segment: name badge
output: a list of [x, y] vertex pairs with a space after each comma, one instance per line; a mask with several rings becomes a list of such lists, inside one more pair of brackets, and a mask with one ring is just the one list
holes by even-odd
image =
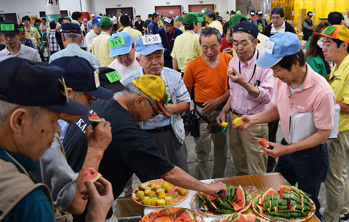
[[156, 35], [148, 35], [142, 36], [142, 41], [144, 45], [154, 44], [159, 43], [161, 43], [161, 38], [159, 34], [154, 34]]
[[113, 83], [120, 80], [121, 78], [120, 73], [119, 75], [118, 71], [113, 71], [111, 72], [105, 74], [105, 75], [111, 84], [112, 83]]
[[270, 54], [273, 54], [273, 50], [275, 43], [272, 41], [268, 39], [264, 41], [263, 48], [264, 51]]
[[123, 37], [121, 36], [119, 37], [117, 37], [113, 39], [109, 40], [108, 41], [110, 48], [111, 49], [115, 48], [119, 46], [125, 45], [125, 41]]

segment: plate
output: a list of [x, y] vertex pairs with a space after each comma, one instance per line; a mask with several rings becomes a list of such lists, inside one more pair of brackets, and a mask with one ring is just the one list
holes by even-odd
[[[143, 217], [140, 221], [140, 222], [144, 222], [163, 221], [169, 222], [175, 220], [175, 217], [176, 213], [180, 213], [180, 211], [185, 211], [183, 210], [190, 212], [195, 218], [196, 219], [192, 221], [199, 222], [204, 222], [204, 220], [202, 216], [198, 213], [192, 210], [184, 208], [176, 207], [168, 207], [170, 208], [162, 209], [158, 209], [154, 211], [149, 213]], [[166, 216], [167, 213], [170, 212], [171, 216]], [[158, 220], [155, 219], [159, 218]]]
[[[222, 217], [227, 215], [231, 215], [231, 213], [229, 214], [220, 214], [212, 212], [211, 210], [205, 211], [199, 205], [196, 200], [196, 198], [198, 194], [198, 192], [196, 192], [196, 193], [191, 200], [191, 204], [193, 208], [191, 208], [205, 215], [210, 216]], [[247, 210], [251, 205], [252, 204], [252, 200], [249, 199], [249, 194], [246, 192], [244, 192], [248, 195], [247, 198], [247, 202], [244, 208], [241, 210], [237, 212], [234, 213], [238, 213], [243, 212]]]
[[[268, 221], [260, 217], [253, 214], [243, 214], [237, 213], [243, 216], [246, 221], [246, 222], [250, 222], [251, 220], [251, 219], [249, 220], [250, 217], [254, 218], [260, 221], [261, 222], [266, 222]], [[218, 222], [222, 220], [228, 219], [231, 215], [227, 215], [221, 218], [212, 220], [211, 222]], [[234, 221], [239, 221], [238, 219]], [[254, 219], [253, 222], [255, 221]]]
[[[166, 204], [163, 206], [149, 205], [145, 205], [142, 203], [142, 199], [137, 198], [136, 193], [141, 190], [140, 189], [139, 186], [133, 190], [132, 194], [132, 198], [137, 204], [148, 207], [158, 207], [171, 206], [171, 205], [179, 203], [186, 199], [189, 193], [189, 190], [187, 190], [188, 192], [184, 195], [179, 192], [179, 189], [183, 189], [179, 187], [169, 183], [169, 185], [168, 192], [165, 192], [166, 197], [171, 197], [173, 201], [173, 203], [171, 204]], [[155, 180], [151, 180], [141, 184], [144, 184], [148, 186], [149, 187], [153, 182], [156, 186], [157, 185], [163, 186], [162, 185], [165, 181], [162, 179], [157, 179]], [[149, 195], [150, 199], [157, 197], [156, 191], [153, 188], [151, 191], [151, 194]]]
[[[290, 219], [288, 219], [280, 217], [275, 217], [264, 213], [260, 213], [256, 206], [257, 204], [255, 203], [257, 200], [261, 195], [257, 195], [259, 196], [256, 196], [252, 204], [252, 207], [255, 212], [260, 216], [268, 220], [277, 221], [290, 221]], [[310, 201], [312, 205], [311, 209], [307, 216], [303, 218], [296, 219], [292, 219], [292, 221], [305, 221], [309, 219], [314, 215], [315, 211], [315, 205], [313, 201], [309, 198]]]

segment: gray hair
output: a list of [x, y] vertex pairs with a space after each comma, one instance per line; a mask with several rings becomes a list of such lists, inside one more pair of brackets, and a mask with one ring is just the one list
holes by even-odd
[[252, 44], [255, 40], [256, 39], [253, 35], [246, 32], [240, 31], [235, 31], [237, 32], [233, 32], [233, 34], [237, 33], [244, 34], [242, 33], [247, 33], [249, 37], [250, 41], [251, 39]]
[[216, 35], [217, 37], [218, 42], [221, 44], [221, 35], [217, 29], [212, 27], [207, 27], [203, 29], [202, 29], [199, 36], [199, 41], [201, 45], [201, 40], [202, 36], [207, 37], [207, 36]]
[[73, 33], [62, 33], [64, 36], [67, 42], [68, 41], [75, 42], [79, 43], [81, 39], [81, 34]]
[[[131, 82], [132, 83], [128, 83], [125, 88], [124, 92], [129, 98], [133, 98], [135, 96], [139, 95], [143, 95], [147, 97], [150, 101], [153, 104], [157, 102], [155, 100], [151, 98], [143, 92], [138, 88]], [[135, 79], [138, 80], [138, 78]]]
[[83, 95], [84, 93], [85, 92], [75, 91], [74, 90], [74, 95], [75, 97], [79, 97]]
[[[0, 125], [1, 127], [7, 117], [15, 110], [20, 107], [21, 107], [21, 105], [10, 103], [6, 101], [0, 100]], [[42, 113], [42, 109], [41, 107], [33, 106], [24, 106], [28, 109], [29, 109], [33, 116], [32, 115], [33, 120], [37, 120], [41, 115]]]

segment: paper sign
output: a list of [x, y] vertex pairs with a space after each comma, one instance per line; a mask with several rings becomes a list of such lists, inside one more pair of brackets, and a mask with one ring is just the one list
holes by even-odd
[[173, 22], [172, 21], [172, 19], [167, 17], [165, 17], [164, 20], [164, 22], [169, 23]]
[[267, 38], [264, 42], [263, 46], [263, 50], [268, 53], [271, 54], [273, 54], [273, 50], [275, 43], [272, 41], [268, 39]]
[[330, 35], [335, 31], [336, 27], [332, 26], [328, 26], [323, 32], [325, 34], [329, 34]]
[[110, 40], [108, 40], [108, 45], [109, 43], [110, 49], [111, 49], [115, 48], [119, 46], [125, 45], [125, 41], [123, 37], [121, 36]]
[[1, 24], [1, 29], [2, 33], [4, 31], [15, 31], [14, 24]]
[[120, 80], [122, 78], [118, 72], [119, 71], [114, 71], [110, 72], [105, 74], [105, 75], [108, 79], [110, 83], [113, 83]]
[[144, 45], [154, 44], [159, 43], [161, 43], [161, 38], [159, 34], [154, 34], [156, 35], [148, 35], [142, 36], [142, 41]]
[[169, 14], [174, 14], [174, 11], [169, 11]]

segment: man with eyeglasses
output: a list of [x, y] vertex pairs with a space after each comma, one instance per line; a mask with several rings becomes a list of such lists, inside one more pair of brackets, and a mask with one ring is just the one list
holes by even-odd
[[[162, 78], [158, 75], [150, 75], [145, 73], [149, 73], [156, 74], [147, 66], [143, 66], [144, 71], [140, 70], [142, 74], [129, 82], [123, 92], [118, 98], [107, 101], [98, 100], [92, 105], [91, 109], [102, 118], [104, 118], [111, 123], [112, 133], [112, 141], [109, 146], [105, 151], [99, 168], [99, 172], [112, 183], [115, 198], [118, 198], [124, 189], [125, 185], [134, 172], [139, 177], [142, 182], [158, 178], [162, 178], [167, 181], [175, 185], [185, 188], [204, 192], [211, 195], [217, 196], [217, 192], [220, 190], [226, 191], [226, 187], [223, 183], [205, 184], [195, 179], [180, 168], [172, 163], [161, 154], [150, 134], [142, 129], [139, 124], [149, 119], [156, 117], [169, 118], [176, 104], [165, 105], [168, 99], [165, 92], [168, 91], [167, 86], [171, 87], [171, 83], [165, 82], [166, 77]], [[67, 157], [70, 164], [77, 173], [81, 168], [80, 158], [86, 154], [87, 141], [86, 137], [80, 128], [76, 124], [68, 129], [64, 143], [65, 149], [71, 149], [67, 153]], [[143, 47], [142, 53], [149, 54], [140, 56], [145, 64], [152, 62], [155, 70], [159, 64], [158, 60], [163, 63], [163, 50], [161, 43], [146, 45], [141, 44]], [[169, 139], [167, 129], [162, 135]], [[176, 144], [180, 143], [175, 138], [170, 140]], [[137, 50], [138, 41], [142, 41], [142, 37], [136, 40], [136, 46]], [[65, 143], [68, 139], [70, 142], [69, 148]], [[73, 221], [79, 221], [76, 216]], [[155, 53], [149, 53], [155, 49]], [[181, 74], [176, 73], [177, 76]]]
[[[233, 71], [228, 71], [229, 81], [230, 95], [226, 104], [216, 119], [219, 125], [221, 121], [226, 121], [228, 114], [231, 121], [243, 115], [250, 115], [260, 113], [267, 109], [273, 95], [273, 88], [274, 80], [271, 68], [265, 68], [257, 67], [256, 60], [265, 54], [256, 48], [259, 41], [257, 37], [259, 33], [257, 25], [249, 22], [240, 22], [234, 26], [233, 35], [233, 41], [234, 49], [237, 55], [229, 63], [229, 67], [234, 67]], [[232, 154], [235, 166], [237, 170], [237, 176], [259, 174], [266, 173], [267, 165], [267, 155], [265, 155], [262, 148], [258, 143], [259, 138], [268, 139], [268, 123], [257, 124], [242, 133], [230, 126], [229, 130], [230, 150]]]
[[189, 172], [187, 161], [187, 150], [184, 138], [184, 128], [183, 121], [180, 115], [189, 109], [190, 97], [185, 86], [180, 73], [164, 66], [164, 48], [161, 42], [161, 38], [159, 34], [155, 35], [158, 39], [150, 44], [145, 44], [145, 38], [138, 38], [135, 43], [136, 51], [142, 54], [140, 61], [141, 68], [119, 81], [125, 86], [135, 78], [147, 74], [160, 75], [166, 84], [166, 92], [169, 98], [169, 104], [165, 107], [171, 115], [167, 117], [163, 115], [158, 115], [154, 111], [155, 118], [142, 122], [142, 127], [155, 142], [161, 154], [183, 170]]
[[284, 11], [282, 7], [276, 7], [272, 9], [271, 15], [272, 23], [269, 24], [264, 30], [263, 34], [269, 37], [277, 33], [281, 33], [288, 32], [296, 33], [295, 30], [292, 25], [284, 20]]
[[339, 214], [344, 214], [339, 221], [345, 221], [349, 220], [349, 194], [348, 173], [346, 169], [346, 160], [349, 155], [349, 82], [349, 55], [349, 30], [343, 25], [333, 25], [328, 27], [319, 35], [322, 36], [323, 46], [322, 51], [326, 61], [332, 61], [336, 64], [332, 69], [328, 80], [331, 87], [335, 94], [337, 99], [336, 103], [340, 105], [339, 125], [337, 139], [332, 139], [327, 141], [328, 146], [329, 162], [330, 166], [325, 183], [326, 189], [326, 200], [327, 202], [324, 213], [324, 221], [338, 221]]
[[27, 59], [36, 62], [41, 62], [40, 56], [37, 50], [34, 49], [25, 45], [21, 44], [19, 40], [20, 40], [19, 34], [20, 32], [20, 28], [17, 23], [9, 20], [5, 21], [0, 24], [0, 32], [5, 42], [6, 46], [6, 48], [0, 51], [0, 61], [7, 59], [7, 58], [16, 57]]

